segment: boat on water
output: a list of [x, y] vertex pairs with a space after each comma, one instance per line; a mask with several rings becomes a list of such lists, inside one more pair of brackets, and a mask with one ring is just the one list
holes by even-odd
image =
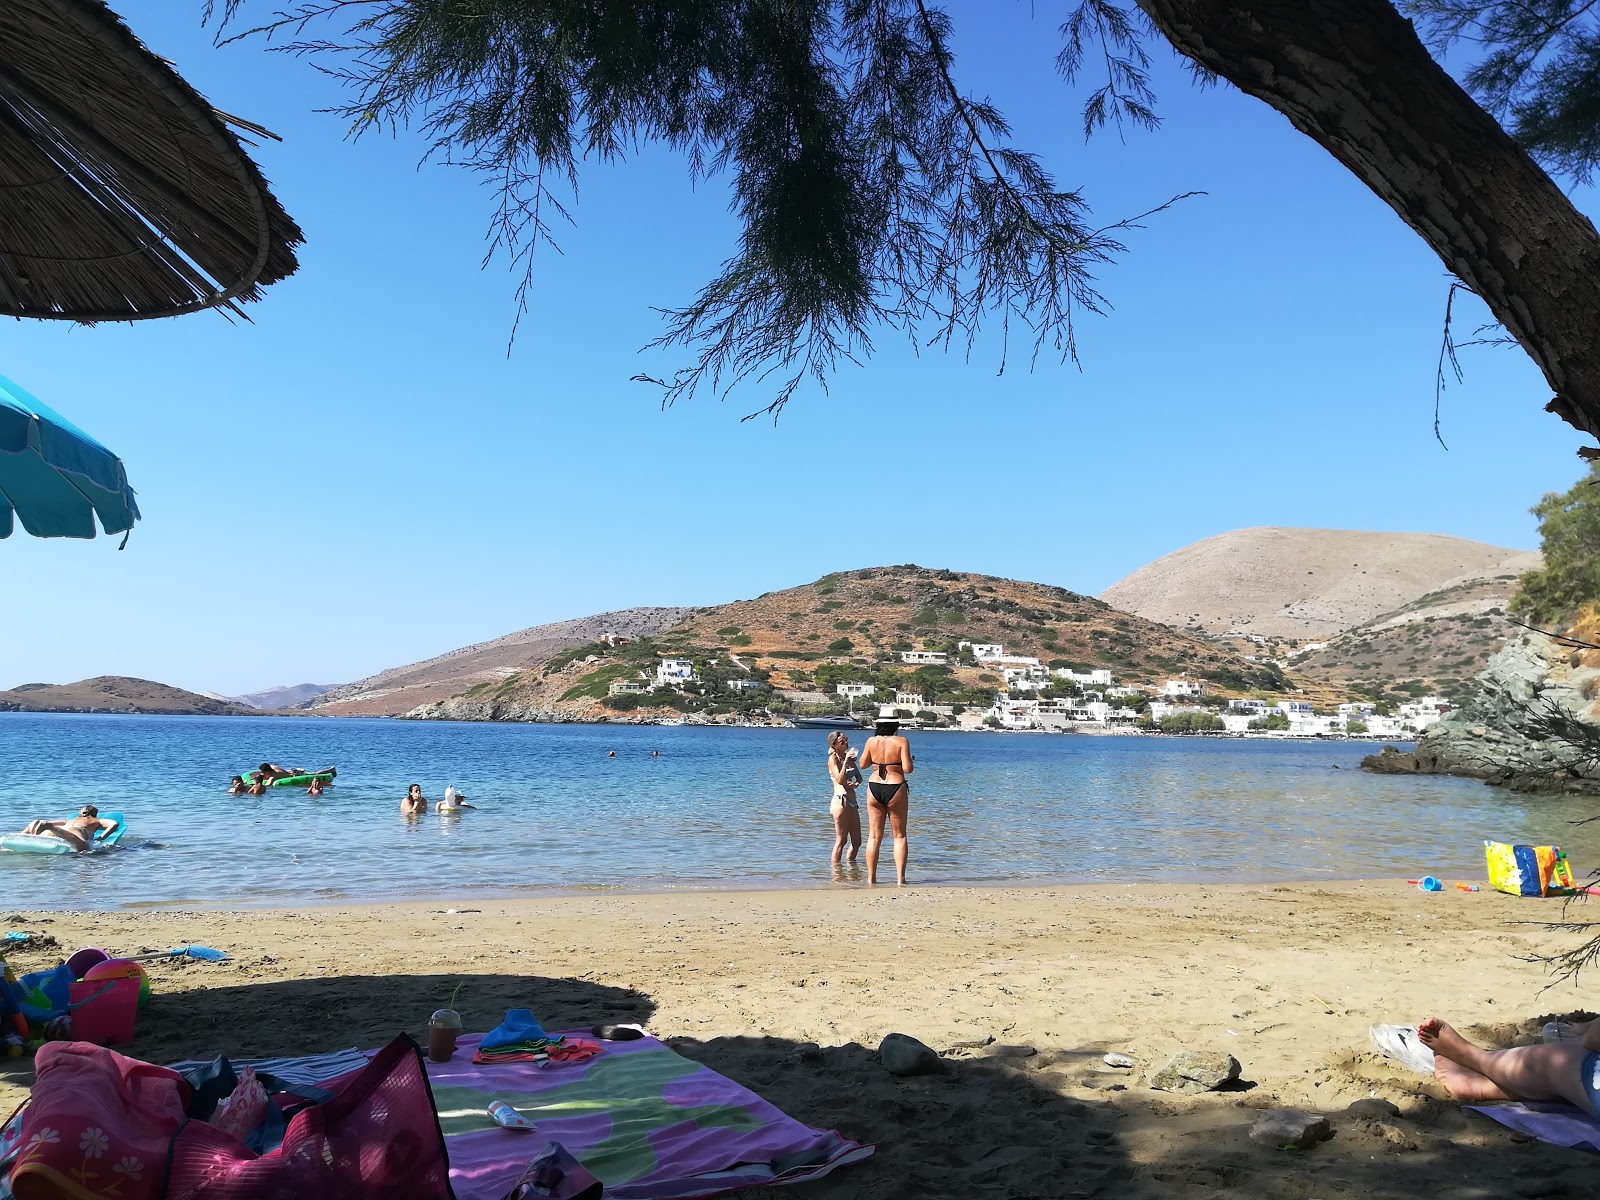
[[860, 730], [864, 727], [862, 721], [852, 717], [836, 715], [812, 717], [792, 717], [791, 722], [796, 728]]

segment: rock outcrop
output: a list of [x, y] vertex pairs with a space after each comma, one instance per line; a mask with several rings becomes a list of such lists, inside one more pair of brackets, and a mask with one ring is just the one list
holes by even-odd
[[1410, 754], [1388, 747], [1362, 761], [1365, 770], [1392, 774], [1446, 774], [1475, 778], [1525, 791], [1572, 791], [1600, 794], [1600, 662], [1600, 653], [1575, 649], [1545, 635], [1529, 632], [1502, 647], [1477, 678], [1478, 692], [1468, 703], [1428, 729]]

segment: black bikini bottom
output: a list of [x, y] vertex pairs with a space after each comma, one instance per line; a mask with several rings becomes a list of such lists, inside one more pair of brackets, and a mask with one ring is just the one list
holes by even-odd
[[902, 782], [891, 782], [869, 781], [867, 785], [873, 801], [878, 803], [886, 808], [890, 805], [897, 793], [906, 785]]

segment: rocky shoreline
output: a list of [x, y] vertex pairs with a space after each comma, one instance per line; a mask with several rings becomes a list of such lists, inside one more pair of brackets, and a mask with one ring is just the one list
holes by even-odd
[[1600, 667], [1589, 663], [1595, 652], [1574, 648], [1544, 634], [1529, 632], [1503, 646], [1477, 678], [1479, 690], [1472, 700], [1425, 732], [1411, 753], [1390, 746], [1362, 761], [1363, 769], [1382, 774], [1440, 774], [1467, 777], [1525, 792], [1600, 793]]

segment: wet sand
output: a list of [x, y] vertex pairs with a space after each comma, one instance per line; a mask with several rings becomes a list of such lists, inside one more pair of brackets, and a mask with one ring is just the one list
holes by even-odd
[[[427, 1017], [463, 982], [456, 1004], [470, 1030], [493, 1027], [509, 1005], [528, 1006], [551, 1028], [637, 1020], [687, 1054], [749, 1085], [798, 1118], [880, 1146], [876, 1158], [793, 1193], [815, 1197], [1106, 1197], [1560, 1196], [1590, 1192], [1597, 1158], [1527, 1142], [1447, 1101], [1432, 1080], [1392, 1067], [1369, 1050], [1367, 1027], [1437, 1015], [1496, 1045], [1527, 1037], [1545, 1016], [1581, 1008], [1585, 993], [1520, 958], [1565, 947], [1572, 939], [1524, 922], [1559, 918], [1561, 902], [1450, 892], [1431, 896], [1388, 881], [1332, 884], [865, 890], [618, 895], [274, 911], [12, 913], [4, 926], [52, 933], [67, 952], [86, 944], [125, 954], [195, 942], [231, 951], [230, 963], [159, 962], [150, 971], [157, 997], [128, 1053], [157, 1062], [216, 1054], [282, 1054], [381, 1044], [401, 1028], [421, 1038]], [[1227, 1051], [1243, 1063], [1244, 1090], [1187, 1097], [1148, 1089], [1147, 1078], [1181, 1048]], [[1248, 1141], [1257, 1111], [1286, 1105], [1330, 1114], [1335, 1138], [1297, 1155]], [[880, 1068], [872, 1051], [889, 1031], [906, 1032], [941, 1050], [957, 1047], [943, 1076], [899, 1080]], [[32, 1073], [26, 1062], [0, 1060], [0, 1111], [20, 1102]], [[1371, 1096], [1394, 1102], [1402, 1114], [1379, 1125], [1343, 1114], [1349, 1103]], [[19, 971], [51, 964], [58, 954], [26, 951], [13, 958]], [[1108, 1050], [1136, 1059], [1132, 1073], [1104, 1066]], [[1031, 1047], [1029, 1058], [995, 1054], [1003, 1046]]]

